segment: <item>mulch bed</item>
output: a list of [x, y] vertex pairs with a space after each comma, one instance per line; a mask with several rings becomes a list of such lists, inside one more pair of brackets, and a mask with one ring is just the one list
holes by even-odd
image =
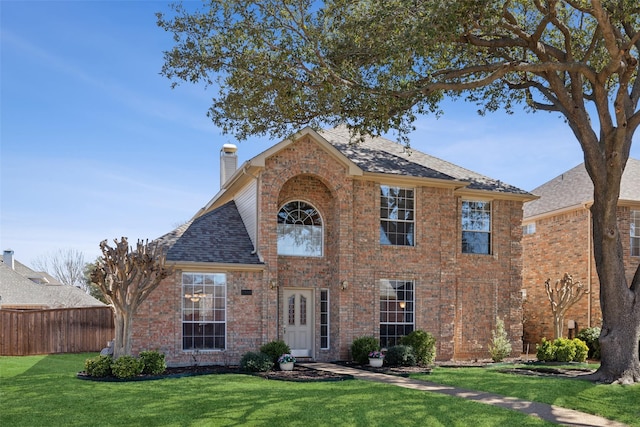
[[276, 380], [306, 382], [311, 381], [340, 381], [354, 378], [350, 375], [345, 375], [308, 368], [301, 364], [296, 364], [293, 371], [286, 371], [274, 370], [266, 372], [242, 372], [238, 366], [230, 366], [214, 365], [200, 366], [168, 367], [161, 375], [139, 375], [130, 379], [120, 379], [112, 376], [103, 378], [92, 377], [83, 372], [77, 373], [77, 378], [85, 380], [113, 382], [142, 381], [154, 380], [168, 378], [178, 378], [188, 376], [206, 375], [227, 374], [231, 373], [236, 374], [246, 374], [258, 376], [267, 379]]

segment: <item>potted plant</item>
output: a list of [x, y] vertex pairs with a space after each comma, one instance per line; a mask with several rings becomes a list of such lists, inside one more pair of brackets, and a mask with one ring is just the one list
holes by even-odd
[[296, 361], [295, 357], [293, 355], [286, 353], [288, 354], [283, 354], [278, 358], [278, 362], [281, 370], [284, 371], [289, 371], [293, 370], [294, 364]]
[[369, 365], [372, 367], [382, 367], [384, 358], [384, 354], [380, 351], [376, 350], [375, 351], [371, 351], [368, 355], [369, 361]]

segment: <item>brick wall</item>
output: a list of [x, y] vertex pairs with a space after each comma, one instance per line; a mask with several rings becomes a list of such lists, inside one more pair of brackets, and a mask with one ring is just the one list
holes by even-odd
[[[521, 201], [492, 200], [492, 255], [461, 254], [461, 198], [450, 188], [404, 185], [415, 189], [415, 247], [380, 245], [380, 183], [348, 175], [346, 166], [307, 136], [267, 158], [258, 182], [260, 223], [258, 240], [259, 252], [266, 265], [264, 273], [228, 272], [228, 351], [199, 354], [201, 361], [221, 363], [238, 360], [243, 352], [257, 350], [262, 343], [281, 338], [285, 311], [281, 306], [284, 288], [306, 288], [314, 290], [316, 337], [314, 357], [318, 360], [348, 360], [350, 345], [354, 338], [367, 335], [379, 336], [379, 279], [413, 280], [415, 284], [415, 328], [430, 332], [437, 338], [438, 359], [467, 358], [486, 358], [496, 317], [502, 317], [514, 346], [514, 354], [519, 354], [522, 346], [521, 267]], [[189, 363], [191, 354], [182, 352], [180, 313], [181, 296], [179, 271], [174, 278], [168, 279], [148, 300], [138, 316], [135, 337], [136, 349], [157, 348], [166, 353], [170, 363]], [[286, 257], [276, 255], [277, 212], [284, 203], [297, 199], [309, 202], [318, 209], [325, 223], [324, 257]], [[330, 350], [319, 350], [319, 289], [328, 289], [330, 293]], [[240, 287], [254, 290], [252, 296], [240, 296]], [[279, 285], [273, 289], [268, 285], [272, 280]], [[343, 281], [349, 283], [345, 291], [340, 287]]]
[[[590, 213], [585, 207], [577, 210], [537, 220], [535, 233], [523, 237], [524, 258], [523, 265], [523, 286], [526, 291], [526, 299], [524, 303], [524, 342], [530, 344], [531, 352], [535, 352], [535, 344], [540, 342], [542, 337], [549, 339], [554, 338], [552, 313], [545, 289], [544, 283], [547, 278], [551, 279], [552, 285], [567, 272], [572, 275], [575, 281], [580, 281], [591, 290], [590, 294], [585, 296], [568, 311], [565, 317], [564, 336], [568, 337], [567, 320], [576, 321], [578, 331], [587, 327], [601, 326], [601, 315], [599, 299], [599, 282], [592, 253]], [[631, 280], [640, 259], [629, 255], [629, 207], [619, 207], [618, 212], [618, 223], [622, 239], [627, 279]], [[571, 331], [574, 337], [577, 331]]]

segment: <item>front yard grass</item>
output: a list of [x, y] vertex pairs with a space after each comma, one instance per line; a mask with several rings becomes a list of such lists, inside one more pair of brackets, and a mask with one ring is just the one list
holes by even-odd
[[[16, 357], [0, 357], [0, 425], [23, 426], [225, 426], [232, 425], [269, 426], [323, 426], [346, 425], [359, 426], [410, 425], [449, 426], [503, 426], [507, 425], [534, 426], [551, 425], [538, 419], [517, 412], [447, 396], [357, 380], [300, 383], [268, 380], [251, 375], [231, 374], [210, 375], [135, 382], [95, 382], [76, 379], [76, 373], [83, 369], [84, 360], [96, 354], [60, 355]], [[598, 386], [578, 380], [549, 379], [544, 382], [537, 378], [503, 374], [487, 369], [466, 368], [462, 369], [436, 368], [432, 374], [422, 376], [425, 380], [444, 383], [458, 382], [463, 387], [500, 393], [592, 412], [596, 404], [604, 409], [600, 415], [638, 426], [640, 387]]]
[[419, 374], [411, 375], [411, 377], [441, 384], [479, 391], [484, 391], [539, 402], [555, 405], [597, 415], [633, 426], [640, 426], [640, 384], [627, 386], [615, 385], [599, 385], [585, 380], [523, 375], [499, 372], [506, 366], [498, 365], [494, 367], [478, 368], [442, 368], [436, 367], [429, 375]]

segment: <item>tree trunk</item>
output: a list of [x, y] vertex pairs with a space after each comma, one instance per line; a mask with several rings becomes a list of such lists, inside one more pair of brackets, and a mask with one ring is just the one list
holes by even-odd
[[638, 349], [638, 341], [640, 334], [640, 302], [636, 296], [640, 274], [636, 273], [632, 285], [629, 286], [625, 274], [622, 240], [617, 224], [617, 209], [621, 178], [627, 158], [618, 159], [616, 153], [611, 153], [603, 160], [585, 156], [587, 169], [594, 183], [594, 203], [591, 209], [593, 221], [594, 257], [600, 284], [600, 301], [603, 319], [602, 330], [600, 337], [601, 353], [601, 366], [592, 378], [598, 381], [609, 383], [613, 382], [626, 384], [640, 381], [640, 365]]
[[116, 359], [123, 355], [130, 355], [132, 346], [131, 340], [132, 332], [131, 324], [132, 314], [129, 310], [122, 310], [114, 316], [115, 318], [115, 334], [113, 358]]

